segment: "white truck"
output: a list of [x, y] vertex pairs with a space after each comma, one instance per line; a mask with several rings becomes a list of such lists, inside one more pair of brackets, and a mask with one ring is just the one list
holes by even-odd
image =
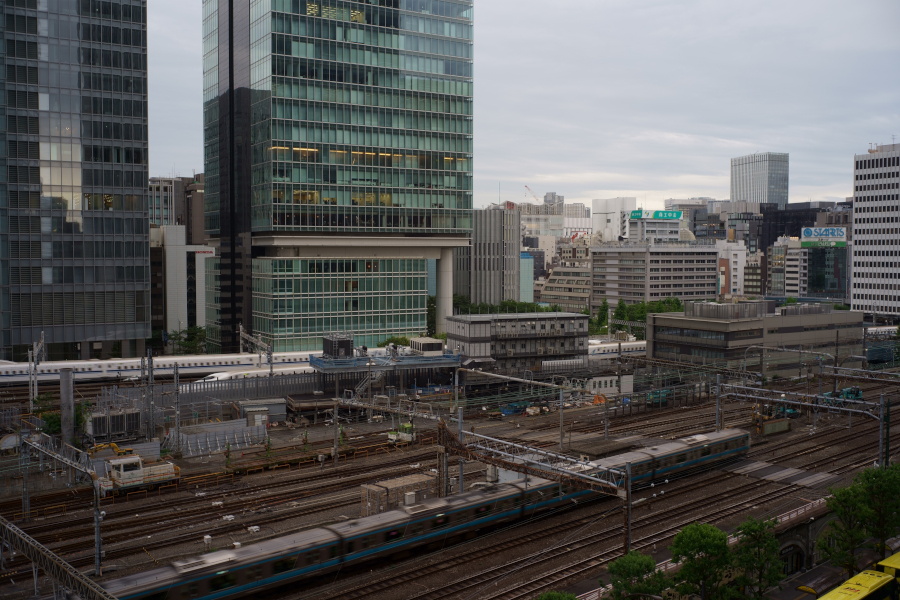
[[100, 494], [103, 498], [111, 493], [116, 494], [122, 491], [130, 491], [154, 487], [167, 484], [176, 483], [180, 477], [180, 469], [172, 463], [166, 462], [145, 466], [139, 456], [128, 456], [108, 460], [110, 471], [109, 477], [102, 477], [98, 479]]

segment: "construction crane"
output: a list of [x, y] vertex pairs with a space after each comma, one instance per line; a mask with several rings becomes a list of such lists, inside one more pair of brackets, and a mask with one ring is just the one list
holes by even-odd
[[525, 185], [526, 188], [531, 194], [534, 198], [536, 202], [540, 203], [541, 201], [529, 186]]

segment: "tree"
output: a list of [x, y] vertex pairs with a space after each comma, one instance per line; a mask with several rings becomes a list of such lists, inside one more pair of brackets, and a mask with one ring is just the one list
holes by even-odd
[[786, 297], [784, 304], [784, 305], [788, 305], [797, 304], [797, 299], [792, 297]]
[[[625, 300], [620, 299], [615, 310], [613, 315], [614, 319], [621, 320], [627, 320], [628, 314], [628, 308], [624, 301]], [[617, 331], [624, 327], [620, 325], [611, 325], [611, 331]]]
[[392, 343], [401, 346], [410, 346], [410, 341], [408, 337], [400, 336], [393, 336], [386, 339], [379, 343], [378, 342], [378, 347], [385, 347]]
[[827, 500], [827, 506], [836, 518], [830, 521], [824, 535], [820, 536], [818, 543], [818, 548], [825, 559], [846, 570], [848, 577], [853, 577], [858, 571], [856, 561], [855, 552], [864, 542], [867, 537], [863, 525], [862, 515], [863, 509], [863, 497], [859, 486], [853, 485], [847, 487], [830, 489], [831, 495]]
[[536, 600], [577, 600], [577, 596], [568, 593], [555, 591], [549, 591], [551, 592], [546, 592], [540, 595]]
[[866, 534], [874, 538], [873, 548], [876, 552], [880, 552], [882, 560], [887, 558], [888, 548], [886, 542], [900, 527], [900, 468], [895, 466], [887, 469], [875, 468], [868, 468], [857, 474], [853, 485], [858, 486], [861, 497], [863, 508], [861, 516], [864, 530]]
[[783, 577], [782, 566], [778, 556], [779, 544], [774, 532], [775, 521], [760, 520], [750, 517], [737, 528], [738, 541], [733, 550], [735, 565], [744, 572], [741, 581], [745, 588], [745, 595], [751, 600], [762, 600], [769, 589], [777, 585]]
[[609, 304], [606, 298], [604, 298], [599, 309], [597, 318], [598, 320], [598, 324], [600, 327], [604, 326], [608, 324], [609, 310]]
[[727, 590], [720, 584], [726, 571], [732, 565], [732, 557], [727, 541], [727, 534], [713, 525], [699, 523], [695, 523], [685, 527], [676, 535], [670, 548], [673, 560], [681, 563], [676, 589], [683, 595], [691, 595], [702, 596], [705, 584], [705, 598], [712, 600], [721, 600], [727, 596]]
[[436, 296], [428, 296], [426, 304], [426, 334], [429, 336], [434, 336], [436, 331]]
[[193, 355], [202, 354], [206, 354], [206, 341], [207, 335], [205, 327], [192, 326], [181, 332], [181, 339], [177, 344], [179, 353]]
[[612, 598], [616, 600], [623, 600], [628, 594], [641, 594], [660, 595], [670, 584], [662, 572], [656, 570], [656, 561], [652, 557], [636, 551], [632, 551], [609, 564], [608, 569], [612, 586]]

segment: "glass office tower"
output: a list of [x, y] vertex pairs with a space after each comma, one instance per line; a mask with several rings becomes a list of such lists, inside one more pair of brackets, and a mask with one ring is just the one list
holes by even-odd
[[214, 350], [237, 351], [237, 324], [260, 335], [278, 350], [318, 349], [325, 332], [354, 332], [358, 344], [372, 345], [392, 335], [415, 335], [426, 331], [427, 259], [437, 259], [439, 328], [452, 300], [452, 248], [467, 244], [471, 229], [472, 189], [472, 2], [436, 0], [382, 0], [367, 3], [332, 0], [253, 0], [246, 7], [230, 0], [204, 0], [204, 110], [206, 165], [206, 228], [220, 252], [208, 267], [208, 330]]
[[2, 94], [3, 157], [0, 169], [0, 281], [0, 353], [4, 359], [25, 360], [28, 347], [44, 333], [49, 359], [136, 356], [144, 352], [144, 340], [149, 337], [149, 236], [146, 207], [147, 183], [147, 100], [146, 0], [8, 0], [0, 2], [3, 43]]
[[731, 201], [741, 201], [759, 203], [776, 203], [779, 209], [783, 209], [788, 205], [789, 187], [789, 154], [782, 153], [764, 152], [731, 159]]

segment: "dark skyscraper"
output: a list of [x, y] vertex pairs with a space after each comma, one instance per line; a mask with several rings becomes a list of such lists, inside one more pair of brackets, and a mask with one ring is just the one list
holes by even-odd
[[0, 186], [0, 266], [0, 323], [2, 358], [25, 359], [27, 350], [44, 332], [49, 358], [129, 357], [144, 353], [144, 340], [150, 336], [149, 297], [149, 236], [147, 216], [147, 72], [146, 1], [19, 0], [0, 2], [5, 53], [2, 86], [6, 153], [0, 168], [6, 176]]
[[279, 351], [318, 349], [322, 335], [333, 331], [354, 332], [357, 344], [373, 345], [393, 335], [412, 336], [426, 331], [427, 259], [437, 259], [437, 327], [440, 332], [452, 308], [453, 248], [468, 245], [472, 215], [472, 2], [436, 0], [379, 0], [379, 6], [354, 2], [204, 0], [204, 94], [206, 229], [219, 251], [207, 269], [208, 335], [213, 350], [237, 351], [239, 323]]

